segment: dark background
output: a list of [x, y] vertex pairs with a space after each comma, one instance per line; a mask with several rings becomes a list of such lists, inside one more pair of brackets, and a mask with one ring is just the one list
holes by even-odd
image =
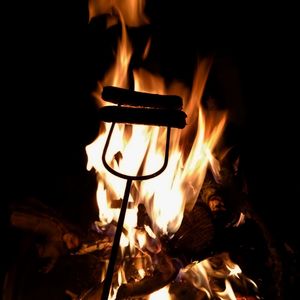
[[[296, 26], [292, 8], [273, 5], [246, 4], [242, 7], [231, 5], [220, 6], [214, 3], [199, 2], [199, 7], [192, 1], [176, 1], [148, 1], [147, 10], [152, 22], [152, 27], [144, 32], [152, 32], [156, 46], [153, 51], [161, 72], [170, 78], [175, 77], [189, 82], [196, 55], [204, 56], [215, 54], [215, 60], [208, 86], [220, 105], [230, 110], [231, 142], [240, 146], [243, 171], [246, 175], [251, 200], [256, 211], [263, 218], [284, 258], [292, 260], [288, 272], [297, 273], [298, 236], [297, 231], [299, 224], [297, 204], [299, 198], [298, 177], [299, 162], [298, 151], [298, 93], [297, 89], [299, 61], [296, 45]], [[2, 101], [5, 107], [4, 135], [2, 160], [4, 183], [2, 204], [4, 215], [3, 222], [6, 227], [6, 213], [10, 203], [31, 196], [35, 196], [57, 209], [73, 222], [85, 224], [97, 217], [94, 200], [95, 186], [94, 174], [85, 170], [86, 160], [84, 147], [97, 136], [98, 124], [95, 117], [96, 106], [88, 94], [93, 90], [97, 77], [101, 77], [111, 58], [111, 43], [115, 33], [105, 34], [104, 19], [88, 24], [88, 10], [86, 1], [63, 3], [14, 3], [8, 11], [12, 12], [5, 23], [4, 46], [4, 65], [5, 75]]]

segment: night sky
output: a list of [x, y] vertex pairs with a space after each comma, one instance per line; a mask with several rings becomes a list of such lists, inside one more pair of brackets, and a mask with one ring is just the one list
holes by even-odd
[[[255, 209], [263, 218], [281, 249], [286, 243], [297, 252], [298, 246], [297, 228], [299, 221], [296, 205], [299, 198], [298, 175], [299, 164], [297, 123], [299, 119], [297, 105], [299, 92], [295, 89], [298, 80], [299, 60], [295, 45], [296, 37], [293, 14], [287, 8], [271, 6], [264, 7], [250, 3], [240, 7], [229, 5], [221, 7], [213, 3], [200, 2], [198, 9], [192, 1], [184, 1], [185, 7], [181, 7], [183, 1], [149, 1], [147, 8], [153, 25], [143, 32], [154, 34], [153, 67], [159, 66], [160, 71], [170, 78], [175, 77], [189, 82], [197, 54], [201, 57], [213, 54], [215, 59], [208, 85], [209, 92], [217, 99], [220, 106], [230, 110], [230, 126], [229, 142], [239, 146], [250, 195]], [[7, 29], [4, 42], [6, 76], [2, 102], [8, 109], [3, 127], [4, 131], [3, 154], [4, 197], [1, 201], [5, 212], [10, 203], [31, 196], [37, 197], [65, 214], [70, 220], [85, 224], [96, 217], [94, 200], [95, 184], [94, 174], [85, 170], [86, 160], [84, 147], [97, 136], [98, 123], [95, 117], [96, 107], [89, 95], [111, 58], [111, 42], [114, 35], [105, 33], [104, 21], [100, 18], [89, 25], [87, 3], [83, 1], [68, 1], [68, 4], [14, 4], [5, 25]]]

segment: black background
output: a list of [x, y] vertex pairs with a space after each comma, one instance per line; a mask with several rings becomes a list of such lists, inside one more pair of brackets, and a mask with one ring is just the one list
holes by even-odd
[[[156, 40], [158, 62], [166, 76], [188, 79], [197, 53], [203, 56], [214, 53], [216, 58], [211, 79], [209, 84], [220, 105], [230, 109], [230, 121], [234, 130], [232, 141], [240, 145], [244, 171], [246, 175], [250, 194], [255, 210], [260, 214], [272, 233], [279, 248], [285, 249], [287, 244], [296, 253], [298, 248], [297, 228], [299, 224], [297, 204], [299, 197], [298, 171], [299, 167], [298, 144], [298, 84], [299, 59], [296, 46], [297, 40], [295, 18], [290, 7], [244, 3], [243, 7], [232, 5], [222, 5], [202, 1], [196, 4], [192, 1], [179, 1], [148, 1], [148, 12], [152, 22], [151, 30]], [[110, 59], [110, 38], [105, 34], [103, 19], [93, 25], [88, 23], [88, 8], [85, 0], [67, 3], [14, 3], [8, 10], [4, 38], [4, 65], [5, 77], [2, 103], [8, 108], [3, 117], [4, 140], [2, 144], [3, 174], [4, 178], [2, 206], [4, 214], [11, 202], [35, 195], [62, 212], [73, 221], [85, 223], [96, 218], [94, 197], [95, 187], [94, 175], [85, 170], [86, 159], [84, 147], [97, 136], [98, 124], [95, 117], [95, 105], [89, 96], [97, 78], [101, 76]]]

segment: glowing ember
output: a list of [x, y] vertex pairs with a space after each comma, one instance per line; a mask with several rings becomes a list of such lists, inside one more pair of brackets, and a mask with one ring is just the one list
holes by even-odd
[[143, 0], [89, 0], [89, 13], [90, 19], [97, 15], [104, 14], [112, 14], [116, 11], [119, 11], [122, 15], [126, 24], [133, 27], [140, 26], [149, 22], [143, 12], [144, 11], [145, 1]]

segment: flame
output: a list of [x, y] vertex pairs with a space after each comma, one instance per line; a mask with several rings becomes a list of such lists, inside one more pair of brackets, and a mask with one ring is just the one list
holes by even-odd
[[160, 300], [162, 299], [167, 300], [171, 300], [171, 297], [169, 293], [169, 286], [167, 286], [153, 293], [149, 296], [148, 300]]
[[89, 15], [90, 21], [94, 17], [100, 15], [109, 14], [113, 14], [115, 10], [118, 10], [122, 15], [124, 19], [126, 25], [133, 27], [137, 27], [149, 23], [148, 18], [144, 14], [145, 0], [89, 0]]
[[[169, 161], [167, 168], [160, 176], [137, 184], [139, 191], [138, 199], [130, 199], [135, 202], [144, 202], [149, 214], [155, 222], [158, 230], [172, 233], [176, 232], [181, 223], [184, 210], [192, 210], [201, 188], [208, 166], [212, 165], [212, 170], [218, 173], [213, 153], [215, 146], [220, 138], [226, 122], [226, 113], [207, 117], [199, 104], [201, 95], [196, 96], [193, 90], [189, 98], [183, 98], [187, 104], [185, 105], [188, 116], [188, 126], [181, 131], [173, 128], [171, 139], [171, 145]], [[135, 175], [143, 166], [143, 173], [148, 174], [158, 170], [163, 163], [166, 134], [165, 128], [146, 126], [130, 126], [131, 133], [126, 132], [127, 128], [123, 125], [117, 125], [114, 131], [108, 151], [107, 159], [115, 168], [124, 173]], [[103, 133], [91, 144], [86, 147], [88, 158], [87, 169], [95, 168], [99, 175], [101, 201], [109, 202], [109, 198], [103, 201], [109, 186], [110, 194], [118, 199], [122, 198], [125, 185], [124, 180], [110, 174], [105, 170], [100, 159], [107, 136], [108, 129], [105, 123], [105, 128]], [[168, 90], [164, 87], [162, 79], [150, 74], [146, 71], [140, 70], [134, 73], [136, 91], [150, 92], [163, 94], [174, 93], [172, 89]], [[204, 85], [205, 79], [199, 78], [203, 64], [199, 63], [194, 85]], [[187, 90], [178, 90], [177, 95], [188, 95]], [[124, 82], [123, 76], [117, 77], [117, 81], [122, 86]], [[122, 152], [121, 158], [117, 163], [115, 155]], [[194, 139], [191, 143], [187, 138], [194, 132]], [[119, 66], [112, 69], [124, 72], [124, 68]], [[175, 87], [183, 87], [176, 83]], [[194, 103], [194, 110], [190, 103]], [[199, 113], [195, 117], [195, 111]], [[107, 78], [113, 74], [109, 73]], [[152, 83], [155, 88], [151, 88]]]
[[217, 295], [221, 298], [219, 299], [226, 300], [236, 300], [236, 297], [233, 290], [231, 285], [229, 281], [227, 280], [225, 280], [225, 290], [221, 292], [217, 292]]
[[[214, 151], [221, 137], [226, 124], [226, 112], [206, 112], [201, 105], [201, 100], [213, 59], [204, 59], [198, 62], [195, 71], [192, 87], [186, 86], [182, 83], [177, 81], [167, 85], [164, 78], [141, 68], [131, 70], [129, 66], [133, 52], [133, 48], [127, 34], [127, 26], [138, 26], [146, 24], [148, 20], [142, 13], [145, 3], [137, 0], [117, 0], [113, 1], [89, 0], [90, 18], [102, 14], [113, 14], [121, 26], [121, 37], [118, 44], [115, 61], [99, 84], [98, 90], [94, 92], [99, 102], [99, 106], [107, 105], [100, 96], [103, 87], [107, 85], [125, 88], [129, 88], [129, 77], [132, 73], [135, 91], [166, 95], [170, 94], [182, 97], [183, 101], [183, 109], [187, 115], [187, 125], [183, 130], [172, 129], [170, 144], [170, 155], [166, 170], [160, 175], [152, 179], [133, 183], [129, 199], [130, 208], [127, 209], [124, 225], [127, 233], [122, 233], [120, 245], [123, 249], [129, 245], [133, 254], [135, 245], [141, 249], [145, 246], [147, 237], [155, 239], [162, 234], [173, 235], [180, 227], [185, 210], [191, 210], [196, 202], [209, 166], [217, 179], [220, 175], [220, 167], [214, 155]], [[107, 163], [120, 172], [131, 175], [149, 174], [158, 170], [163, 163], [164, 159], [166, 135], [166, 128], [150, 126], [116, 124], [108, 149], [106, 157]], [[87, 170], [95, 169], [98, 177], [97, 199], [100, 223], [105, 225], [118, 220], [119, 210], [126, 184], [125, 180], [113, 175], [106, 170], [101, 160], [104, 146], [108, 135], [109, 125], [105, 123], [100, 126], [99, 135], [94, 142], [86, 146], [86, 151], [88, 159]], [[204, 261], [198, 265], [195, 274], [203, 274], [199, 283], [194, 278], [194, 284], [205, 291], [208, 295], [212, 293], [209, 285], [208, 276], [210, 269], [208, 263]], [[153, 223], [153, 228], [145, 226], [145, 232], [136, 231], [137, 221], [137, 207], [138, 203], [143, 203]], [[149, 299], [169, 299], [168, 286], [150, 295]], [[125, 277], [120, 267], [118, 278], [118, 284], [124, 283]], [[150, 50], [150, 38], [143, 55], [143, 60]], [[143, 277], [147, 273], [141, 265], [137, 271]]]
[[[192, 90], [179, 82], [175, 82], [167, 87], [163, 78], [157, 75], [152, 74], [143, 69], [133, 70], [134, 85], [136, 91], [163, 94], [175, 94], [181, 96], [184, 102], [184, 110], [188, 116], [186, 129], [181, 130], [173, 129], [171, 140], [171, 145], [169, 161], [167, 168], [159, 177], [136, 184], [139, 193], [134, 200], [131, 195], [129, 201], [134, 203], [143, 202], [154, 223], [154, 233], [174, 234], [178, 229], [182, 221], [184, 209], [191, 210], [195, 204], [205, 176], [207, 168], [210, 164], [214, 173], [218, 173], [217, 164], [212, 152], [220, 138], [226, 122], [226, 113], [205, 113], [200, 103], [211, 64], [211, 58], [199, 62], [196, 70]], [[159, 169], [163, 162], [166, 133], [166, 129], [152, 126], [128, 126], [117, 124], [115, 128], [107, 154], [107, 160], [116, 169], [126, 174], [135, 175], [142, 169], [144, 174], [152, 173]], [[102, 154], [108, 131], [108, 126], [105, 122], [98, 138], [85, 148], [88, 156], [87, 170], [94, 168], [98, 172], [99, 182], [97, 194], [100, 220], [107, 223], [117, 219], [118, 212], [112, 209], [110, 204], [112, 200], [117, 200], [122, 198], [125, 185], [125, 181], [107, 172], [100, 159]], [[100, 91], [104, 85], [123, 87], [128, 87], [129, 65], [133, 50], [128, 38], [124, 19], [120, 10], [119, 15], [122, 27], [122, 35], [118, 45], [115, 63], [106, 74], [99, 86]], [[106, 105], [104, 101], [99, 96], [99, 105]]]
[[207, 260], [205, 260], [201, 262], [195, 262], [185, 267], [184, 269], [180, 270], [179, 278], [185, 279], [192, 283], [196, 288], [205, 292], [208, 298], [210, 298], [212, 294], [212, 290], [211, 289], [207, 272], [206, 264]]
[[119, 41], [116, 56], [116, 60], [114, 64], [111, 68], [107, 73], [103, 82], [104, 85], [109, 85], [121, 87], [128, 87], [128, 68], [132, 54], [132, 47], [128, 37], [125, 25], [125, 21], [122, 15], [119, 10], [118, 10], [122, 31], [121, 38]]
[[[172, 233], [176, 232], [181, 223], [184, 209], [192, 209], [195, 203], [205, 176], [207, 167], [210, 164], [215, 171], [216, 159], [214, 159], [212, 152], [224, 128], [226, 119], [226, 115], [224, 112], [221, 116], [213, 115], [208, 119], [205, 115], [200, 105], [200, 101], [211, 62], [209, 61], [204, 61], [199, 63], [195, 76], [194, 86], [191, 92], [181, 84], [176, 82], [167, 89], [163, 78], [141, 69], [133, 71], [135, 87], [136, 91], [164, 94], [176, 94], [181, 96], [184, 100], [189, 124], [186, 129], [182, 130], [173, 129], [171, 145], [171, 153], [168, 166], [164, 173], [154, 179], [145, 181], [140, 184], [140, 191], [139, 200], [145, 203], [148, 211], [152, 218], [156, 223], [157, 229], [165, 233], [169, 232]], [[137, 166], [144, 162], [144, 173], [151, 173], [156, 171], [162, 165], [164, 157], [164, 149], [166, 134], [166, 130], [156, 127], [144, 127], [134, 126], [132, 136], [130, 143], [137, 131], [140, 131], [137, 141], [133, 148], [136, 152], [131, 151], [129, 143], [126, 149], [129, 155], [136, 158]], [[194, 131], [196, 131], [194, 139], [189, 148], [182, 147], [181, 145], [186, 146], [186, 141]], [[146, 150], [148, 150], [146, 160], [145, 159]], [[129, 171], [129, 166], [123, 169]], [[128, 159], [129, 165], [133, 161]], [[138, 157], [138, 153], [143, 155]], [[184, 154], [189, 151], [188, 155]]]
[[[217, 297], [218, 299], [225, 300], [234, 300], [238, 298], [231, 284], [233, 282], [238, 285], [240, 290], [250, 291], [250, 287], [255, 293], [257, 290], [257, 286], [254, 281], [244, 275], [240, 267], [231, 260], [228, 253], [224, 252], [202, 261], [193, 263], [180, 270], [178, 278], [189, 282], [198, 289], [204, 291], [209, 299]], [[221, 287], [224, 285], [225, 289]]]
[[246, 218], [245, 214], [244, 214], [241, 212], [238, 220], [236, 224], [232, 225], [235, 227], [237, 227], [245, 223], [245, 218]]
[[137, 231], [137, 232], [136, 236], [139, 247], [140, 248], [142, 249], [146, 244], [146, 232], [144, 231]]
[[239, 274], [242, 273], [242, 272], [239, 266], [235, 264], [234, 264], [233, 268], [227, 265], [227, 267], [229, 271], [229, 276], [234, 276], [238, 278], [239, 278]]

